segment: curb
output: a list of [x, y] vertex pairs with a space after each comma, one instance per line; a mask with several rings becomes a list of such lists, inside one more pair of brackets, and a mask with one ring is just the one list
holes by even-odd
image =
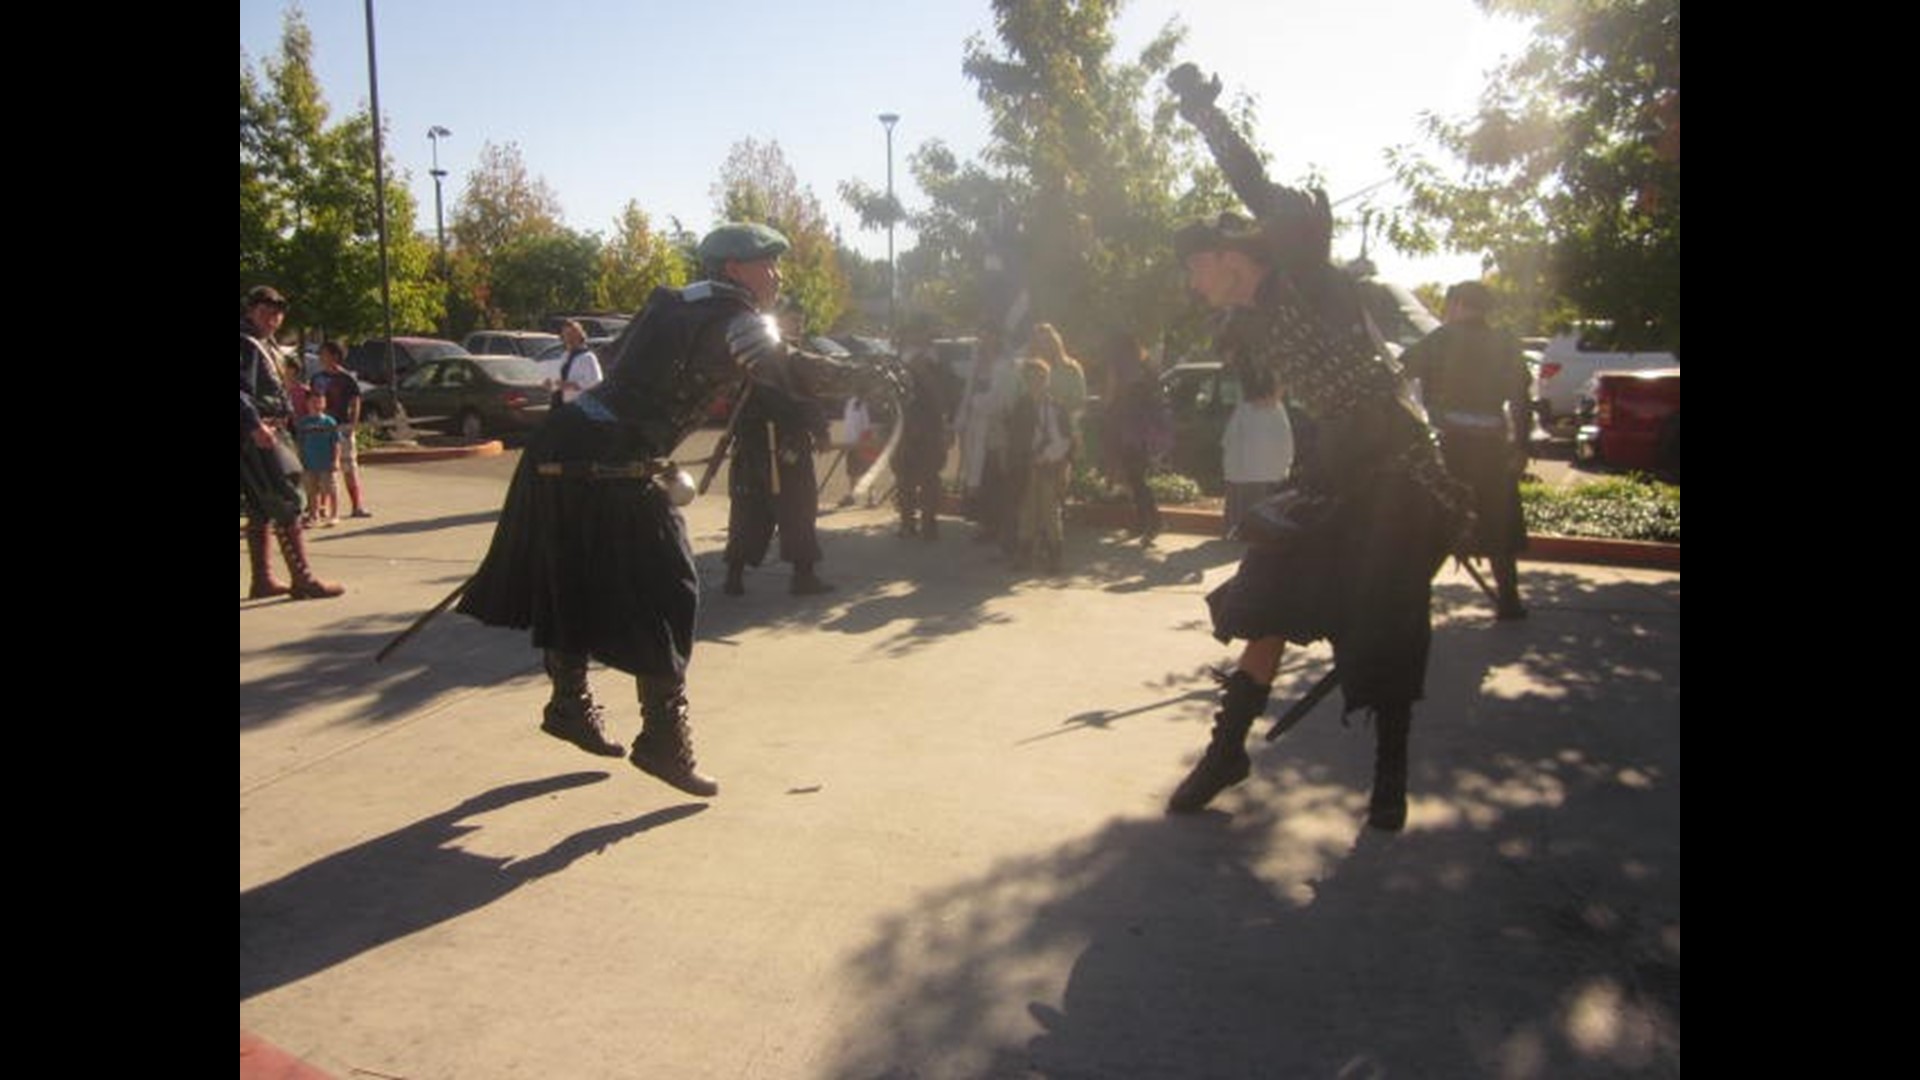
[[[1671, 570], [1680, 570], [1680, 544], [1536, 534], [1528, 534], [1526, 546], [1517, 554], [1522, 561], [1556, 561]], [[1220, 511], [1161, 506], [1162, 531], [1217, 537], [1224, 534], [1223, 517]], [[1071, 504], [1067, 509], [1066, 520], [1077, 524], [1109, 528], [1122, 528], [1133, 524], [1133, 507], [1125, 504]], [[942, 503], [942, 513], [961, 517], [961, 501], [949, 495]]]
[[332, 1075], [312, 1066], [243, 1028], [240, 1032], [240, 1080], [333, 1080]]
[[437, 445], [394, 446], [362, 450], [358, 455], [358, 461], [363, 464], [427, 462], [463, 458], [493, 456], [504, 452], [504, 444], [496, 439], [466, 443], [462, 442]]

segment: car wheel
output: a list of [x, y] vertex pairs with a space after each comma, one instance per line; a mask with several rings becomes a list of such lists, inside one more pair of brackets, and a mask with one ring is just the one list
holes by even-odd
[[469, 409], [462, 412], [458, 421], [458, 429], [461, 436], [468, 440], [478, 440], [485, 434], [483, 420], [476, 411]]

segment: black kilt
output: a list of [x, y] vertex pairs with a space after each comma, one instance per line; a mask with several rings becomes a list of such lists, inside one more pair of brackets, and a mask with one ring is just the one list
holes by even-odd
[[1206, 596], [1216, 638], [1223, 642], [1279, 636], [1302, 646], [1323, 639], [1331, 641], [1347, 711], [1421, 699], [1430, 638], [1430, 582], [1445, 556], [1452, 524], [1428, 492], [1402, 472], [1384, 470], [1345, 491], [1334, 514], [1320, 527], [1285, 546], [1251, 545], [1234, 575]]
[[652, 480], [539, 476], [537, 466], [552, 462], [632, 463], [616, 425], [590, 421], [575, 405], [557, 408], [529, 441], [510, 484], [487, 556], [455, 609], [488, 625], [531, 630], [533, 647], [586, 655], [609, 667], [638, 676], [684, 677], [693, 646], [700, 584], [682, 516]]
[[1526, 548], [1526, 530], [1513, 458], [1515, 453], [1503, 429], [1492, 430], [1441, 426], [1439, 430], [1441, 448], [1449, 473], [1470, 487], [1476, 524], [1465, 555], [1512, 555]]

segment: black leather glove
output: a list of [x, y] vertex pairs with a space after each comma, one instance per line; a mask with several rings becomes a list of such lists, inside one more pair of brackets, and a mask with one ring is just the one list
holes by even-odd
[[1195, 64], [1188, 62], [1175, 67], [1166, 77], [1166, 84], [1179, 100], [1178, 111], [1189, 120], [1212, 105], [1222, 90], [1222, 83], [1217, 75], [1210, 80], [1205, 78]]

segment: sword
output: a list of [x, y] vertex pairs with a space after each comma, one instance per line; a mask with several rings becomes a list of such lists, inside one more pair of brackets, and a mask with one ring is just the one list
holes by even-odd
[[442, 600], [415, 620], [412, 624], [396, 636], [377, 652], [374, 658], [375, 663], [381, 663], [393, 652], [454, 603], [466, 590], [472, 584], [473, 576], [469, 576]]
[[698, 494], [706, 494], [722, 463], [726, 460], [727, 452], [734, 438], [743, 409], [752, 394], [754, 384], [750, 375], [742, 379], [741, 388], [735, 396], [727, 425], [716, 445], [705, 471], [696, 488]]
[[1482, 590], [1495, 605], [1499, 607], [1499, 599], [1495, 591], [1467, 557], [1456, 556], [1456, 561], [1463, 567]]
[[1338, 669], [1330, 668], [1313, 687], [1287, 710], [1276, 722], [1266, 736], [1267, 741], [1275, 740], [1298, 723], [1339, 684]]

